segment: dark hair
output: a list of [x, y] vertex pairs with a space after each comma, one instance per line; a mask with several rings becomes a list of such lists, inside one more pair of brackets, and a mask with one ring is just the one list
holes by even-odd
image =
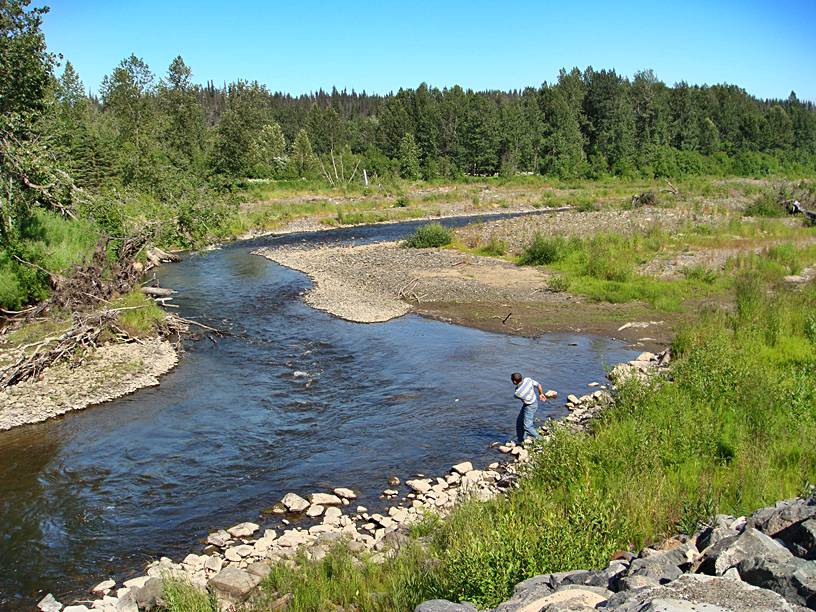
[[517, 383], [521, 382], [522, 378], [522, 377], [521, 373], [517, 372], [513, 372], [515, 373], [512, 373], [511, 378], [512, 382]]

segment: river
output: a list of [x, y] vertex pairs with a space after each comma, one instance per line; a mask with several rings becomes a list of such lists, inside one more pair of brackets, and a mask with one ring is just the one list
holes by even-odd
[[[514, 337], [451, 325], [411, 315], [382, 324], [361, 325], [340, 320], [306, 306], [300, 296], [311, 284], [306, 276], [249, 253], [255, 248], [279, 243], [393, 240], [416, 227], [415, 222], [266, 237], [192, 255], [159, 271], [161, 285], [176, 288], [180, 314], [231, 331], [215, 343], [206, 338], [186, 341], [181, 363], [154, 388], [43, 423], [0, 433], [0, 609], [27, 608], [49, 591], [60, 597], [81, 592], [109, 575], [119, 578], [138, 572], [149, 559], [163, 555], [177, 559], [196, 549], [198, 540], [213, 530], [258, 517], [289, 490], [304, 494], [344, 485], [359, 490], [362, 502], [374, 509], [389, 475], [437, 474], [465, 458], [484, 464], [497, 458], [489, 443], [513, 436], [516, 408], [508, 373], [520, 369], [562, 394], [586, 392], [586, 382], [603, 379], [605, 365], [633, 358], [634, 352], [618, 342], [596, 336], [552, 334], [537, 338]], [[542, 415], [563, 415], [562, 402], [548, 404]], [[473, 219], [445, 220], [446, 224], [462, 224]]]

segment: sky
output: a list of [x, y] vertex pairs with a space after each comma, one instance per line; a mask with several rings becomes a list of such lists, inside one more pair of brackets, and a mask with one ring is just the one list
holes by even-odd
[[785, 98], [794, 90], [800, 99], [816, 101], [816, 0], [781, 0], [565, 1], [482, 0], [377, 2], [363, 0], [278, 2], [271, 0], [51, 0], [43, 26], [49, 48], [74, 64], [87, 88], [96, 93], [103, 77], [131, 52], [145, 60], [157, 76], [163, 76], [174, 56], [181, 55], [193, 71], [194, 82], [221, 84], [239, 79], [260, 81], [271, 90], [297, 94], [335, 87], [381, 94], [422, 83], [442, 87], [456, 84], [473, 89], [515, 89], [555, 81], [560, 67], [612, 68], [630, 78], [638, 70], [650, 68], [668, 85], [682, 80], [696, 84], [733, 83], [762, 98]]

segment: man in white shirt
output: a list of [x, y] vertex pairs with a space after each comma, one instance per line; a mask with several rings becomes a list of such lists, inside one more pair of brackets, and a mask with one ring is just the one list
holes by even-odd
[[[518, 443], [523, 444], [526, 438], [538, 439], [540, 436], [534, 424], [534, 417], [538, 407], [537, 399], [543, 402], [547, 400], [543, 389], [540, 383], [528, 377], [522, 377], [521, 373], [516, 372], [511, 375], [511, 380], [516, 388], [513, 395], [523, 403], [516, 422], [516, 428]], [[536, 398], [536, 388], [538, 391], [538, 398]]]

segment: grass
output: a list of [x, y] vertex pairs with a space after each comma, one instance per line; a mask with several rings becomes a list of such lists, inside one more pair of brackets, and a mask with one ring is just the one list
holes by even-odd
[[165, 609], [169, 612], [212, 612], [217, 609], [215, 598], [209, 593], [199, 590], [186, 580], [170, 576], [165, 576], [162, 585], [162, 595], [165, 602]]
[[411, 248], [429, 248], [445, 246], [451, 244], [453, 240], [453, 236], [452, 231], [438, 223], [431, 223], [418, 227], [412, 235], [407, 236], [404, 242], [405, 246]]
[[145, 296], [137, 289], [113, 302], [111, 308], [131, 308], [119, 313], [119, 320], [121, 325], [131, 336], [139, 338], [153, 336], [159, 323], [166, 317], [166, 313], [158, 306], [154, 300]]
[[738, 277], [734, 312], [712, 311], [679, 333], [674, 343], [676, 357], [671, 380], [625, 384], [614, 407], [585, 434], [559, 428], [551, 440], [541, 446], [520, 487], [506, 496], [485, 503], [465, 502], [447, 519], [414, 530], [413, 536], [431, 533], [427, 547], [418, 543], [381, 566], [354, 562], [340, 549], [318, 563], [306, 563], [291, 570], [279, 565], [263, 585], [267, 594], [293, 592], [292, 610], [309, 611], [354, 605], [361, 610], [410, 610], [421, 600], [439, 597], [490, 608], [509, 596], [515, 583], [536, 574], [580, 568], [603, 568], [616, 550], [641, 547], [680, 532], [691, 533], [719, 511], [741, 516], [757, 508], [804, 492], [816, 479], [816, 367], [816, 287], [812, 284], [801, 292], [778, 291], [755, 272]]

